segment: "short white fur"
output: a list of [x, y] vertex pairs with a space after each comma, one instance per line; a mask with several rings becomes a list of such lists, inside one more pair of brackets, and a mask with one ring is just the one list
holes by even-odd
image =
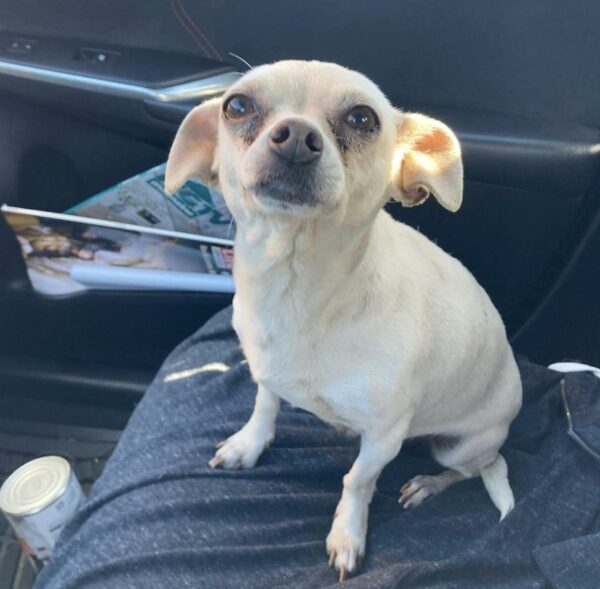
[[[392, 219], [381, 207], [391, 197], [411, 207], [431, 194], [446, 208], [457, 211], [462, 201], [462, 167], [459, 142], [446, 125], [422, 115], [409, 114], [394, 110], [378, 88], [364, 76], [336, 65], [317, 62], [282, 62], [249, 71], [227, 94], [251, 92], [263, 106], [261, 129], [251, 141], [243, 141], [221, 113], [221, 98], [196, 108], [181, 125], [167, 167], [167, 188], [173, 191], [192, 175], [220, 187], [236, 220], [234, 325], [258, 388], [254, 411], [246, 426], [220, 445], [210, 466], [227, 468], [252, 467], [273, 439], [280, 398], [307, 410], [335, 426], [356, 432], [362, 438], [358, 457], [343, 481], [343, 491], [326, 544], [331, 564], [340, 571], [340, 578], [357, 569], [365, 552], [368, 510], [380, 472], [397, 455], [407, 437], [444, 435], [450, 443], [434, 445], [434, 456], [447, 469], [438, 476], [419, 476], [402, 486], [400, 503], [412, 508], [463, 478], [480, 476], [503, 519], [514, 505], [505, 462], [499, 452], [521, 403], [521, 381], [501, 318], [485, 292], [463, 265], [415, 230]], [[270, 165], [266, 140], [270, 128], [285, 117], [302, 118], [321, 132], [325, 140], [318, 176], [319, 203], [311, 207], [286, 207], [252, 191], [254, 177]], [[355, 151], [341, 153], [328, 121], [348, 96], [364, 101], [376, 111], [381, 123], [378, 135]]]

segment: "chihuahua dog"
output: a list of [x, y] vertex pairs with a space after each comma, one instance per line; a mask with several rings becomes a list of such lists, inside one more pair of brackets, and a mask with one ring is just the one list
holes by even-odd
[[318, 62], [286, 61], [251, 69], [224, 96], [198, 105], [183, 121], [170, 152], [166, 173], [166, 191], [175, 192], [190, 176], [220, 188], [236, 221], [234, 276], [236, 287], [233, 322], [258, 389], [254, 410], [246, 426], [219, 445], [210, 467], [251, 468], [273, 439], [281, 398], [336, 426], [360, 435], [360, 452], [343, 481], [343, 490], [326, 543], [330, 564], [339, 571], [340, 581], [358, 568], [365, 551], [369, 507], [380, 471], [397, 455], [406, 438], [430, 436], [434, 457], [446, 470], [435, 476], [416, 476], [400, 489], [400, 502], [406, 508], [415, 507], [461, 479], [480, 476], [502, 519], [514, 505], [505, 460], [498, 452], [521, 405], [521, 380], [502, 320], [487, 295], [464, 266], [418, 232], [394, 220], [382, 208], [392, 198], [409, 207], [421, 204], [430, 194], [446, 209], [457, 212], [462, 202], [463, 172], [459, 142], [448, 126], [429, 117], [395, 110], [377, 86], [363, 75], [334, 64]]

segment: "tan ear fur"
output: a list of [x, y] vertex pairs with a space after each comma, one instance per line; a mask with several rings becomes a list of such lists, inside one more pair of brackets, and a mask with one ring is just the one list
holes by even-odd
[[221, 106], [221, 97], [206, 102], [194, 108], [184, 119], [176, 135], [168, 157], [165, 178], [165, 189], [168, 194], [174, 193], [188, 180], [193, 177], [198, 179], [206, 184], [215, 184], [217, 180], [213, 166], [217, 142], [218, 124]]
[[414, 113], [405, 113], [400, 116], [397, 132], [397, 144], [392, 169], [393, 198], [401, 202], [404, 206], [414, 206], [422, 204], [431, 193], [443, 207], [455, 213], [461, 207], [463, 188], [463, 169], [460, 144], [452, 131], [443, 123], [423, 115]]

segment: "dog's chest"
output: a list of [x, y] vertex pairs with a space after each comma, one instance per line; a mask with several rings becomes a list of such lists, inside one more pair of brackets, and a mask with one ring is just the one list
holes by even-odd
[[308, 318], [304, 320], [295, 316], [285, 305], [247, 306], [235, 295], [233, 325], [239, 337], [253, 376], [258, 384], [264, 386], [294, 406], [299, 407], [334, 425], [357, 431], [365, 429], [373, 417], [374, 413], [369, 394], [368, 376], [363, 366], [350, 358], [351, 341], [346, 341], [346, 350], [340, 342], [340, 338], [323, 334], [319, 336]]

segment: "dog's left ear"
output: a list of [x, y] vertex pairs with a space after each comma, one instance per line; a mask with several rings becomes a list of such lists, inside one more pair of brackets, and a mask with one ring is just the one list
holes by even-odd
[[398, 113], [397, 132], [397, 143], [392, 166], [392, 197], [409, 207], [421, 204], [432, 194], [441, 205], [452, 212], [456, 212], [461, 207], [463, 187], [463, 169], [460, 144], [452, 131], [444, 123], [420, 114], [410, 113]]
[[216, 172], [214, 168], [218, 129], [218, 124], [221, 106], [221, 98], [216, 98], [203, 103], [192, 110], [184, 119], [176, 135], [169, 154], [165, 175], [165, 189], [168, 194], [174, 193], [188, 180], [193, 177], [209, 185], [215, 185], [217, 181]]

